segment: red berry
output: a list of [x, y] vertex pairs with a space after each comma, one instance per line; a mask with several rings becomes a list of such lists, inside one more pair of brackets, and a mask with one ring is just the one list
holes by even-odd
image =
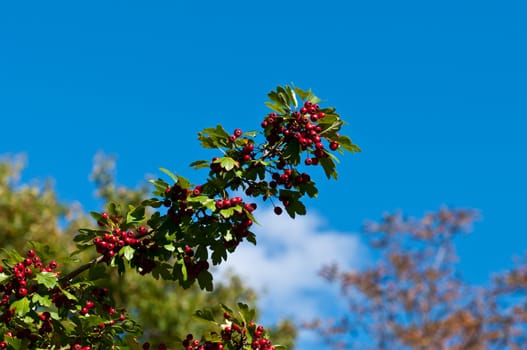
[[18, 289], [18, 295], [22, 297], [26, 296], [28, 294], [28, 290], [26, 288], [22, 287]]
[[28, 258], [32, 258], [35, 257], [36, 253], [35, 250], [31, 249], [27, 251], [27, 256]]
[[278, 207], [274, 207], [274, 213], [277, 215], [281, 215], [282, 213], [282, 208], [277, 206]]
[[340, 144], [336, 141], [331, 141], [329, 145], [329, 146], [332, 151], [336, 151], [334, 150], [338, 149], [339, 145]]
[[241, 129], [237, 128], [234, 130], [234, 134], [236, 137], [240, 137], [243, 133]]

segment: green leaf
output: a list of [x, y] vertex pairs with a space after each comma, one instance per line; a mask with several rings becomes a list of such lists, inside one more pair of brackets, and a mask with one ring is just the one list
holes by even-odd
[[15, 313], [16, 313], [17, 316], [23, 316], [29, 312], [30, 308], [30, 303], [29, 298], [25, 297], [21, 299], [14, 302], [10, 305], [10, 309], [16, 309]]
[[5, 281], [10, 279], [11, 276], [5, 273], [6, 272], [1, 272], [0, 275], [0, 284], [1, 284]]
[[246, 237], [247, 241], [248, 241], [254, 245], [257, 245], [256, 235], [254, 233], [250, 232], [249, 233]]
[[229, 134], [225, 131], [221, 125], [217, 125], [216, 128], [206, 128], [202, 130], [202, 131], [198, 133], [198, 139], [200, 140], [201, 144], [204, 148], [219, 148], [227, 146], [228, 142]]
[[147, 199], [142, 201], [141, 204], [141, 206], [156, 208], [162, 207], [160, 206], [163, 205], [163, 202], [155, 198], [150, 198], [152, 199]]
[[302, 100], [306, 100], [312, 93], [311, 90], [307, 91], [297, 87], [294, 87], [295, 92], [297, 93]]
[[301, 201], [297, 200], [291, 200], [290, 205], [286, 207], [285, 208], [288, 214], [291, 218], [295, 218], [296, 214], [301, 215], [305, 215], [306, 213], [306, 209], [304, 205]]
[[229, 207], [231, 208], [222, 209], [221, 208], [220, 213], [224, 218], [228, 218], [234, 215], [235, 211], [233, 207]]
[[150, 179], [149, 182], [152, 183], [159, 194], [163, 194], [165, 191], [170, 185], [163, 180], [162, 179], [158, 179], [156, 180]]
[[178, 181], [178, 177], [170, 171], [167, 169], [162, 167], [158, 169], [167, 175], [172, 179], [174, 183], [177, 183]]
[[191, 197], [187, 200], [189, 204], [194, 207], [198, 206], [199, 207], [204, 207], [212, 211], [216, 210], [215, 204], [215, 200], [204, 195], [199, 195], [201, 196]]
[[206, 321], [215, 322], [212, 310], [208, 309], [204, 309], [206, 310], [198, 310], [192, 315], [195, 317]]
[[216, 162], [219, 162], [222, 168], [228, 171], [232, 170], [235, 167], [239, 167], [239, 165], [237, 161], [230, 157], [221, 157], [223, 158], [219, 158]]
[[238, 303], [238, 305], [239, 311], [243, 321], [246, 323], [248, 323], [254, 319], [255, 315], [255, 311], [254, 309], [250, 309], [248, 305], [243, 303]]
[[220, 303], [220, 305], [224, 312], [227, 312], [232, 315], [234, 311], [229, 307], [226, 305], [222, 303]]
[[298, 106], [298, 103], [295, 92], [294, 91], [290, 86], [286, 86], [286, 88], [285, 88], [287, 92], [294, 107], [295, 108], [299, 107]]
[[124, 256], [127, 261], [131, 261], [133, 259], [135, 251], [135, 249], [128, 245], [126, 245], [121, 248], [119, 252], [120, 255]]
[[213, 278], [212, 274], [208, 271], [204, 270], [206, 271], [201, 271], [198, 276], [198, 280], [200, 288], [209, 291], [209, 292], [213, 290]]
[[272, 102], [267, 101], [265, 102], [264, 102], [267, 107], [276, 112], [280, 114], [284, 114], [285, 112], [283, 108], [282, 108], [280, 104], [276, 103], [272, 103]]
[[357, 145], [353, 144], [350, 138], [346, 136], [340, 136], [338, 139], [339, 144], [347, 151], [352, 152], [361, 152], [361, 150]]
[[52, 302], [49, 296], [48, 295], [42, 296], [38, 294], [34, 294], [32, 297], [32, 302], [35, 304], [37, 304], [44, 307], [48, 307], [52, 305]]
[[37, 283], [42, 284], [48, 288], [53, 288], [57, 285], [58, 281], [57, 276], [52, 272], [40, 272], [36, 274]]
[[227, 252], [225, 248], [222, 244], [217, 244], [212, 247], [213, 250], [211, 256], [213, 264], [216, 265], [220, 264], [223, 260], [227, 261]]
[[76, 242], [82, 242], [91, 241], [94, 237], [98, 235], [98, 233], [103, 233], [107, 231], [105, 231], [88, 229], [79, 229], [78, 234], [72, 239]]
[[328, 157], [324, 157], [319, 159], [319, 161], [322, 166], [327, 177], [329, 179], [333, 178], [336, 179], [338, 175], [336, 171], [336, 166], [332, 159]]
[[173, 252], [176, 250], [175, 245], [174, 247], [173, 243], [168, 243], [163, 246], [164, 249], [168, 251]]
[[121, 214], [121, 207], [120, 203], [113, 202], [109, 202], [107, 206], [107, 210], [110, 215], [120, 216]]
[[7, 258], [7, 263], [11, 265], [14, 265], [23, 260], [24, 258], [17, 252], [15, 250], [2, 248], [1, 250], [2, 254], [6, 256]]
[[66, 290], [59, 287], [61, 290], [61, 291], [68, 299], [76, 301], [78, 300], [76, 296]]
[[298, 165], [300, 162], [300, 154], [301, 150], [300, 145], [296, 140], [292, 140], [291, 142], [288, 142], [284, 152], [283, 158], [293, 165]]
[[139, 223], [144, 221], [145, 219], [145, 207], [141, 206], [139, 206], [136, 208], [130, 205], [129, 207], [130, 211], [127, 213], [127, 217], [126, 222], [129, 223]]
[[193, 162], [189, 165], [194, 169], [207, 168], [209, 168], [210, 164], [210, 162], [206, 160], [198, 160]]
[[314, 182], [310, 181], [310, 182], [304, 184], [300, 186], [301, 191], [307, 193], [310, 198], [316, 198], [318, 195], [318, 190], [315, 185]]
[[243, 133], [244, 136], [253, 138], [260, 133], [257, 131], [248, 131]]
[[152, 271], [152, 275], [158, 280], [160, 276], [163, 280], [173, 280], [174, 278], [173, 274], [169, 271], [172, 267], [172, 266], [166, 263], [161, 263], [163, 264], [157, 264], [155, 268]]

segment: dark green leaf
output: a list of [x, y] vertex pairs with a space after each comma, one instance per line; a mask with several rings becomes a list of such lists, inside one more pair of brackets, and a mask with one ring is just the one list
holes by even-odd
[[144, 221], [145, 219], [145, 207], [141, 206], [139, 206], [136, 208], [130, 205], [130, 211], [128, 212], [126, 222], [129, 223], [139, 223]]
[[332, 178], [337, 179], [338, 174], [337, 173], [335, 164], [331, 158], [327, 157], [322, 157], [319, 161], [323, 168], [326, 175], [328, 179]]
[[209, 292], [213, 290], [213, 279], [212, 274], [208, 271], [204, 270], [206, 271], [201, 271], [198, 276], [198, 280], [200, 288], [209, 291]]
[[162, 205], [163, 205], [163, 202], [155, 198], [153, 198], [144, 200], [141, 202], [141, 206], [149, 207], [158, 208]]
[[100, 233], [101, 234], [102, 234], [108, 231], [85, 229], [79, 229], [79, 233], [74, 237], [74, 241], [77, 242], [83, 242], [90, 241]]
[[301, 149], [299, 143], [295, 140], [290, 141], [292, 142], [288, 142], [284, 152], [283, 158], [287, 160], [293, 165], [298, 165], [300, 162], [300, 155]]
[[206, 321], [215, 322], [212, 310], [208, 309], [204, 309], [206, 310], [197, 310], [194, 314], [193, 316], [195, 317]]
[[227, 252], [225, 248], [222, 244], [217, 244], [212, 247], [213, 251], [211, 256], [213, 264], [216, 265], [220, 264], [223, 260], [227, 261]]
[[256, 235], [254, 233], [250, 232], [247, 236], [246, 239], [250, 242], [255, 245], [257, 244]]
[[232, 315], [233, 314], [233, 310], [229, 307], [222, 303], [220, 303], [220, 305], [224, 312], [227, 312]]

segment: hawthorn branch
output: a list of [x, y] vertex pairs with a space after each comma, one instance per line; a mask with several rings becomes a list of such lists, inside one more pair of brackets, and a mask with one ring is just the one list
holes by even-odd
[[81, 266], [60, 279], [60, 282], [68, 282], [90, 268], [90, 267], [99, 263], [103, 261], [105, 257], [106, 256], [102, 255]]

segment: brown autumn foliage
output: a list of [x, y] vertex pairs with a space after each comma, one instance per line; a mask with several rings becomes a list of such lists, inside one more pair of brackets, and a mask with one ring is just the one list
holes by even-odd
[[527, 263], [520, 262], [515, 269], [498, 274], [487, 286], [470, 285], [462, 279], [456, 268], [457, 257], [454, 242], [456, 236], [470, 232], [472, 223], [478, 217], [474, 210], [441, 209], [420, 219], [405, 218], [399, 213], [387, 215], [378, 223], [367, 223], [364, 230], [368, 244], [378, 257], [376, 265], [359, 271], [342, 271], [336, 266], [325, 266], [320, 273], [328, 281], [339, 284], [350, 311], [338, 320], [315, 320], [306, 324], [308, 328], [315, 330], [335, 349], [435, 349], [439, 350], [518, 349], [527, 349]]

